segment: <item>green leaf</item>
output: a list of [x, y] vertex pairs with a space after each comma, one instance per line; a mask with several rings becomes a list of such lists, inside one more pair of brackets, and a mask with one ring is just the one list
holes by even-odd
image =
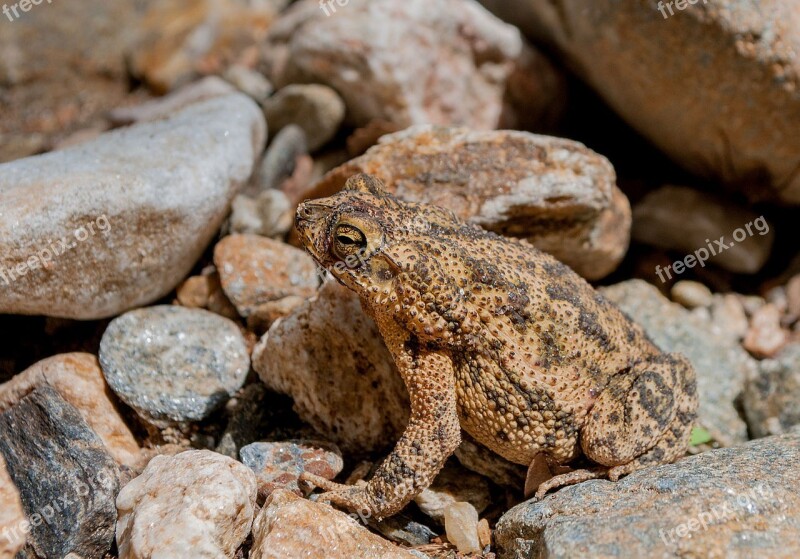
[[702, 444], [711, 442], [713, 438], [707, 430], [701, 427], [694, 427], [691, 432], [690, 443], [691, 446], [696, 446]]

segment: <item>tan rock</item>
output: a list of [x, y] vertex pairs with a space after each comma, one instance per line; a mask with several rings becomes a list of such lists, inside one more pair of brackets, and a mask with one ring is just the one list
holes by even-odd
[[786, 286], [787, 303], [788, 309], [787, 309], [790, 320], [796, 320], [800, 319], [800, 275], [796, 275], [790, 279]]
[[777, 353], [788, 341], [788, 332], [782, 329], [780, 324], [781, 314], [778, 308], [772, 304], [768, 303], [756, 311], [751, 320], [749, 329], [744, 338], [743, 347], [758, 357], [770, 357]]
[[249, 559], [283, 559], [305, 557], [323, 557], [327, 559], [352, 559], [359, 558], [382, 559], [412, 559], [416, 556], [372, 533], [356, 521], [358, 517], [355, 513], [348, 515], [327, 505], [306, 500], [289, 491], [281, 489], [274, 491], [253, 525], [253, 545]]
[[674, 301], [689, 309], [693, 309], [699, 307], [707, 307], [711, 305], [713, 301], [713, 295], [710, 289], [702, 283], [688, 280], [682, 280], [673, 285], [671, 292], [671, 296]]
[[491, 500], [488, 483], [484, 477], [464, 469], [461, 465], [449, 461], [439, 473], [431, 486], [427, 488], [414, 498], [415, 502], [425, 514], [438, 521], [443, 522], [445, 518], [445, 510], [449, 505], [459, 502], [466, 502], [472, 505], [479, 514], [489, 505]]
[[456, 502], [447, 506], [444, 511], [446, 532], [448, 540], [455, 545], [460, 553], [477, 553], [481, 551], [478, 533], [478, 514], [474, 507], [469, 503], [465, 502]]
[[[546, 58], [525, 44], [518, 30], [501, 22], [472, 0], [409, 0], [399, 3], [392, 0], [348, 0], [347, 4], [301, 0], [286, 11], [271, 29], [264, 50], [266, 60], [265, 73], [279, 89], [291, 83], [322, 83], [336, 90], [345, 102], [349, 119], [357, 126], [363, 126], [375, 119], [385, 120], [401, 127], [422, 123], [469, 126], [485, 130], [515, 124], [521, 120], [550, 122], [564, 95], [564, 79]], [[513, 101], [524, 98], [525, 110], [517, 111]], [[508, 119], [506, 113], [519, 113]]]
[[69, 403], [76, 408], [92, 430], [98, 435], [115, 461], [126, 466], [132, 466], [138, 461], [140, 449], [135, 437], [117, 410], [96, 357], [87, 353], [68, 353], [51, 357], [38, 362], [0, 386], [0, 412], [5, 411], [38, 387], [43, 386], [51, 386]]
[[407, 391], [373, 321], [363, 313], [357, 295], [334, 282], [326, 282], [321, 288], [317, 296], [295, 310], [293, 314], [275, 323], [259, 342], [252, 355], [253, 366], [264, 383], [271, 389], [291, 396], [294, 400], [294, 408], [303, 420], [310, 424], [325, 438], [334, 442], [345, 452], [364, 452], [380, 450], [396, 441], [406, 424], [409, 411]]
[[735, 294], [727, 293], [729, 294], [718, 294], [714, 295], [712, 304], [710, 310], [710, 319], [719, 329], [723, 334], [727, 334], [737, 340], [741, 340], [746, 334], [749, 328], [749, 321], [740, 297]]
[[223, 289], [242, 316], [247, 317], [260, 305], [292, 295], [308, 297], [314, 294], [319, 283], [319, 276], [316, 265], [309, 255], [301, 250], [278, 241], [255, 235], [237, 235], [227, 236], [217, 244], [214, 251], [214, 261], [219, 273]]
[[325, 145], [336, 133], [344, 120], [346, 108], [344, 102], [334, 90], [326, 86], [318, 84], [293, 84], [283, 88], [264, 102], [263, 107], [270, 131], [275, 134], [289, 124], [296, 124], [304, 131], [309, 150], [314, 151]]
[[14, 559], [16, 553], [25, 546], [27, 529], [25, 530], [26, 517], [23, 511], [19, 493], [7, 471], [5, 461], [2, 454], [0, 454], [0, 559]]
[[552, 254], [589, 279], [598, 279], [610, 273], [623, 258], [628, 246], [630, 223], [630, 207], [627, 199], [616, 186], [615, 172], [609, 161], [579, 143], [563, 139], [513, 131], [477, 131], [460, 128], [443, 128], [419, 126], [386, 136], [365, 154], [332, 170], [316, 186], [310, 197], [327, 196], [340, 189], [350, 175], [361, 172], [372, 174], [384, 181], [388, 190], [404, 200], [439, 205], [452, 210], [460, 217], [502, 234], [527, 239], [539, 248]]
[[800, 200], [800, 137], [797, 133], [800, 111], [798, 76], [800, 72], [800, 4], [795, 0], [766, 0], [743, 3], [736, 0], [712, 0], [681, 2], [620, 2], [613, 0], [482, 0], [509, 21], [518, 24], [529, 34], [555, 47], [570, 66], [605, 99], [607, 103], [642, 134], [692, 172], [747, 192], [753, 199], [771, 198], [797, 204]]
[[183, 306], [191, 308], [207, 308], [208, 306], [213, 286], [212, 281], [209, 275], [201, 275], [187, 278], [176, 290], [176, 295], [179, 303]]

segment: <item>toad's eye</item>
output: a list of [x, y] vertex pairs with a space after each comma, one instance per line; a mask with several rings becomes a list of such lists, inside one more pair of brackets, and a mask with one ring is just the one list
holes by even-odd
[[336, 227], [333, 246], [334, 252], [336, 256], [343, 259], [347, 257], [358, 253], [367, 247], [367, 239], [363, 232], [354, 226], [346, 224], [341, 224]]

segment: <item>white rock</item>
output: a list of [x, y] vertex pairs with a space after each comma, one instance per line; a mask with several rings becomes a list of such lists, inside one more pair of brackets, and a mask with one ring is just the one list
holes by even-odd
[[474, 507], [469, 503], [465, 502], [457, 502], [447, 506], [444, 513], [446, 531], [448, 540], [455, 545], [460, 553], [476, 553], [481, 551], [478, 535], [478, 514]]
[[152, 302], [167, 294], [186, 276], [219, 227], [237, 190], [249, 177], [264, 144], [265, 124], [259, 107], [243, 94], [235, 93], [190, 105], [167, 119], [116, 130], [76, 147], [0, 165], [0, 313], [49, 315], [81, 319], [97, 319]]
[[245, 466], [228, 457], [209, 451], [187, 451], [172, 457], [160, 456], [153, 458], [143, 473], [123, 488], [117, 499], [118, 518], [117, 539], [120, 559], [182, 559], [190, 556], [194, 559], [212, 559], [231, 558], [250, 532], [254, 515], [256, 496], [256, 481], [253, 472]]

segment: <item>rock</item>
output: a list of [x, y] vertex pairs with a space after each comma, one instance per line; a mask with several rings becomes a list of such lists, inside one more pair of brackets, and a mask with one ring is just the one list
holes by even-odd
[[407, 514], [401, 513], [380, 521], [370, 518], [362, 512], [359, 516], [364, 521], [372, 528], [393, 542], [409, 547], [423, 546], [430, 544], [433, 539], [439, 536], [429, 528], [429, 527], [414, 520]]
[[251, 314], [247, 318], [247, 325], [249, 329], [261, 335], [267, 332], [273, 323], [279, 319], [290, 315], [299, 307], [305, 303], [306, 299], [298, 296], [289, 296], [278, 300], [262, 304], [255, 308]]
[[[800, 199], [800, 175], [797, 171], [800, 144], [795, 125], [800, 119], [800, 100], [797, 95], [797, 79], [800, 63], [796, 53], [800, 45], [800, 26], [796, 26], [797, 3], [772, 0], [756, 5], [727, 0], [694, 2], [683, 10], [647, 2], [620, 3], [608, 0], [587, 5], [581, 0], [546, 1], [542, 0], [483, 0], [484, 4], [537, 39], [555, 47], [565, 62], [603, 97], [607, 103], [644, 136], [692, 172], [736, 187], [755, 199], [770, 198], [796, 204]], [[664, 53], [680, 50], [681, 55], [665, 60]], [[684, 85], [691, 82], [694, 94], [687, 97]]]
[[237, 195], [232, 202], [231, 233], [252, 234], [276, 238], [282, 237], [292, 229], [294, 218], [294, 213], [289, 200], [282, 191], [273, 189], [261, 192], [255, 199], [244, 195]]
[[262, 74], [243, 65], [233, 65], [226, 70], [224, 74], [224, 79], [259, 103], [263, 102], [273, 93], [274, 89], [271, 83]]
[[186, 85], [163, 97], [150, 100], [137, 105], [119, 107], [109, 111], [107, 116], [110, 121], [117, 126], [128, 125], [135, 123], [154, 121], [166, 118], [179, 111], [195, 103], [233, 93], [237, 90], [225, 81], [215, 76], [210, 76], [200, 80]]
[[149, 87], [159, 92], [169, 91], [190, 81], [197, 76], [213, 73], [223, 73], [231, 66], [250, 65], [256, 62], [258, 45], [262, 43], [270, 25], [287, 2], [252, 2], [237, 0], [212, 0], [195, 4], [179, 0], [172, 0], [164, 2], [151, 2], [140, 26], [136, 29], [138, 40], [130, 49], [129, 58], [132, 73], [147, 83]]
[[2, 453], [0, 453], [0, 559], [14, 559], [16, 553], [24, 547], [27, 533], [26, 526], [27, 520], [22, 507], [19, 493], [8, 473]]
[[43, 386], [48, 386], [56, 390], [63, 399], [77, 409], [83, 419], [102, 441], [110, 455], [120, 464], [132, 467], [139, 459], [139, 446], [133, 434], [117, 410], [96, 357], [87, 353], [68, 353], [54, 356], [38, 362], [0, 386], [0, 412], [6, 411], [37, 388]]
[[478, 538], [481, 549], [485, 549], [486, 547], [491, 545], [492, 536], [492, 532], [487, 519], [484, 518], [479, 521], [477, 528], [478, 534]]
[[345, 112], [345, 103], [334, 90], [326, 86], [318, 84], [303, 84], [299, 85], [289, 85], [281, 89], [263, 103], [264, 113], [271, 131], [276, 132], [291, 124], [298, 125], [304, 132], [308, 143], [308, 147], [312, 152], [325, 145], [336, 133], [344, 120]]
[[687, 255], [683, 260], [680, 271], [674, 266], [663, 271], [669, 280], [674, 272], [676, 279], [685, 269], [712, 264], [736, 273], [754, 273], [760, 270], [769, 257], [774, 239], [774, 235], [764, 217], [742, 207], [737, 206], [720, 197], [709, 195], [686, 187], [666, 186], [648, 194], [634, 207], [632, 236], [636, 241]]
[[480, 444], [467, 433], [462, 431], [462, 442], [454, 453], [459, 462], [465, 467], [490, 479], [496, 484], [517, 490], [525, 485], [527, 467], [512, 463], [499, 456]]
[[441, 523], [445, 517], [445, 510], [450, 504], [467, 502], [479, 513], [486, 509], [491, 500], [488, 483], [484, 477], [468, 471], [450, 461], [445, 466], [437, 476], [432, 485], [415, 497], [414, 501], [425, 514]]
[[711, 307], [711, 319], [714, 325], [718, 327], [721, 332], [729, 335], [737, 341], [743, 339], [749, 328], [749, 323], [744, 306], [740, 297], [734, 294], [715, 294]]
[[255, 103], [238, 93], [194, 104], [166, 119], [113, 131], [76, 147], [0, 165], [0, 207], [4, 208], [0, 228], [0, 313], [31, 314], [86, 319], [108, 317], [164, 297], [186, 276], [220, 226], [237, 189], [248, 179], [264, 139], [264, 121]]
[[210, 275], [200, 275], [187, 278], [176, 290], [176, 296], [180, 305], [191, 308], [199, 308], [204, 309], [208, 306], [212, 290], [212, 280]]
[[788, 345], [772, 359], [762, 361], [758, 371], [747, 379], [742, 400], [745, 415], [752, 435], [758, 437], [781, 434], [787, 432], [796, 425], [800, 424], [800, 344], [795, 343]]
[[773, 304], [769, 303], [758, 309], [751, 319], [750, 326], [741, 345], [757, 357], [770, 357], [779, 351], [788, 340], [788, 333], [780, 327], [781, 313]]
[[153, 557], [185, 557], [189, 549], [193, 558], [200, 559], [231, 558], [250, 532], [255, 512], [256, 490], [255, 476], [249, 469], [232, 459], [206, 450], [184, 452], [172, 457], [158, 456], [152, 459], [142, 474], [124, 487], [117, 498], [118, 513], [117, 538], [120, 559], [141, 559]]
[[800, 275], [793, 276], [786, 285], [787, 305], [787, 314], [789, 315], [790, 319], [795, 321], [800, 320]]
[[701, 307], [707, 307], [711, 305], [713, 301], [713, 295], [710, 289], [703, 284], [699, 282], [687, 280], [682, 280], [673, 285], [671, 292], [671, 296], [674, 301], [689, 309]]
[[293, 174], [298, 158], [308, 154], [308, 148], [305, 133], [299, 126], [289, 124], [279, 131], [271, 141], [267, 150], [259, 165], [249, 189], [249, 193], [254, 197], [261, 193], [279, 188], [282, 182]]
[[230, 235], [219, 242], [214, 249], [214, 261], [219, 273], [223, 289], [242, 316], [247, 317], [260, 305], [292, 295], [309, 297], [314, 294], [319, 283], [319, 275], [315, 261], [303, 251], [278, 241], [254, 235]]
[[328, 559], [350, 559], [364, 557], [372, 559], [411, 559], [415, 556], [377, 536], [358, 524], [355, 513], [348, 515], [325, 504], [308, 501], [287, 490], [277, 490], [272, 495], [253, 525], [253, 545], [249, 559], [281, 559], [299, 557], [324, 557]]
[[[0, 82], [2, 89], [2, 116], [0, 124], [0, 163], [43, 152], [77, 130], [94, 125], [104, 112], [126, 102], [129, 95], [129, 82], [124, 53], [136, 38], [136, 28], [141, 16], [139, 2], [127, 1], [110, 3], [104, 0], [87, 0], [80, 4], [68, 2], [47, 2], [46, 6], [35, 5], [26, 13], [18, 12], [22, 17], [10, 21], [2, 14], [3, 31], [0, 35]], [[3, 201], [0, 207], [7, 208], [7, 202]]]
[[699, 399], [699, 422], [722, 446], [730, 446], [747, 440], [746, 426], [736, 410], [734, 402], [742, 391], [745, 379], [755, 370], [757, 364], [731, 337], [714, 330], [708, 322], [701, 319], [663, 297], [656, 288], [640, 280], [630, 280], [601, 290], [602, 294], [618, 306], [635, 321], [643, 327], [651, 339], [664, 351], [682, 353], [690, 360], [696, 370]]
[[70, 553], [83, 557], [101, 557], [112, 548], [116, 518], [114, 499], [119, 489], [119, 469], [100, 439], [83, 419], [78, 411], [49, 386], [40, 386], [0, 415], [0, 454], [4, 456], [8, 473], [19, 490], [23, 506], [30, 522], [28, 544], [33, 552], [27, 556], [48, 557], [63, 557]]
[[256, 474], [260, 497], [267, 497], [277, 489], [287, 489], [299, 495], [303, 494], [298, 484], [299, 476], [306, 471], [332, 481], [344, 467], [339, 449], [334, 446], [320, 441], [286, 441], [284, 442], [258, 442], [246, 446], [240, 450], [241, 461]]
[[469, 503], [463, 502], [456, 502], [447, 506], [444, 512], [447, 537], [449, 541], [455, 545], [460, 553], [479, 553], [481, 549], [480, 543], [478, 537], [478, 514], [474, 507]]
[[327, 196], [339, 190], [350, 176], [357, 173], [370, 173], [384, 181], [388, 190], [403, 200], [434, 204], [453, 210], [458, 216], [500, 234], [527, 239], [540, 249], [549, 252], [587, 278], [598, 279], [613, 271], [624, 256], [628, 246], [630, 222], [630, 207], [627, 199], [616, 186], [615, 172], [609, 161], [579, 143], [568, 140], [513, 131], [473, 131], [466, 129], [420, 126], [382, 137], [379, 143], [365, 154], [338, 167], [326, 175], [316, 186], [310, 197]]
[[99, 359], [108, 384], [121, 399], [137, 411], [145, 420], [158, 426], [165, 426], [177, 422], [200, 421], [222, 405], [242, 386], [249, 370], [249, 356], [239, 328], [231, 321], [207, 311], [176, 306], [161, 305], [128, 312], [110, 323], [101, 341]]
[[290, 395], [294, 400], [294, 407], [301, 419], [311, 425], [322, 437], [335, 443], [346, 453], [360, 453], [382, 450], [398, 439], [407, 422], [409, 407], [407, 392], [374, 322], [363, 313], [357, 295], [334, 282], [325, 282], [316, 296], [300, 307], [290, 316], [275, 323], [259, 342], [253, 353], [253, 366], [266, 386], [277, 392]]
[[[301, 0], [289, 8], [270, 30], [268, 41], [264, 44], [265, 73], [279, 89], [293, 83], [320, 83], [335, 89], [346, 103], [349, 121], [356, 126], [364, 126], [376, 118], [394, 123], [400, 128], [421, 123], [468, 126], [480, 129], [491, 129], [515, 122], [516, 118], [506, 118], [503, 112], [541, 115], [541, 120], [550, 121], [552, 109], [564, 95], [564, 80], [547, 60], [524, 43], [518, 30], [499, 21], [474, 2], [466, 0], [444, 0], [433, 3], [423, 0], [410, 0], [399, 4], [390, 0], [349, 0], [345, 9], [338, 10], [334, 3], [320, 4], [315, 0]], [[519, 110], [511, 105], [519, 88], [528, 93], [524, 109]]]
[[800, 433], [755, 441], [736, 448], [713, 450], [669, 464], [637, 471], [617, 482], [595, 480], [563, 488], [539, 502], [528, 501], [513, 508], [499, 520], [494, 534], [500, 557], [602, 557], [613, 558], [644, 557], [661, 558], [684, 557], [792, 557], [800, 554], [800, 540], [797, 536], [800, 525], [800, 486], [795, 482], [800, 470]]

